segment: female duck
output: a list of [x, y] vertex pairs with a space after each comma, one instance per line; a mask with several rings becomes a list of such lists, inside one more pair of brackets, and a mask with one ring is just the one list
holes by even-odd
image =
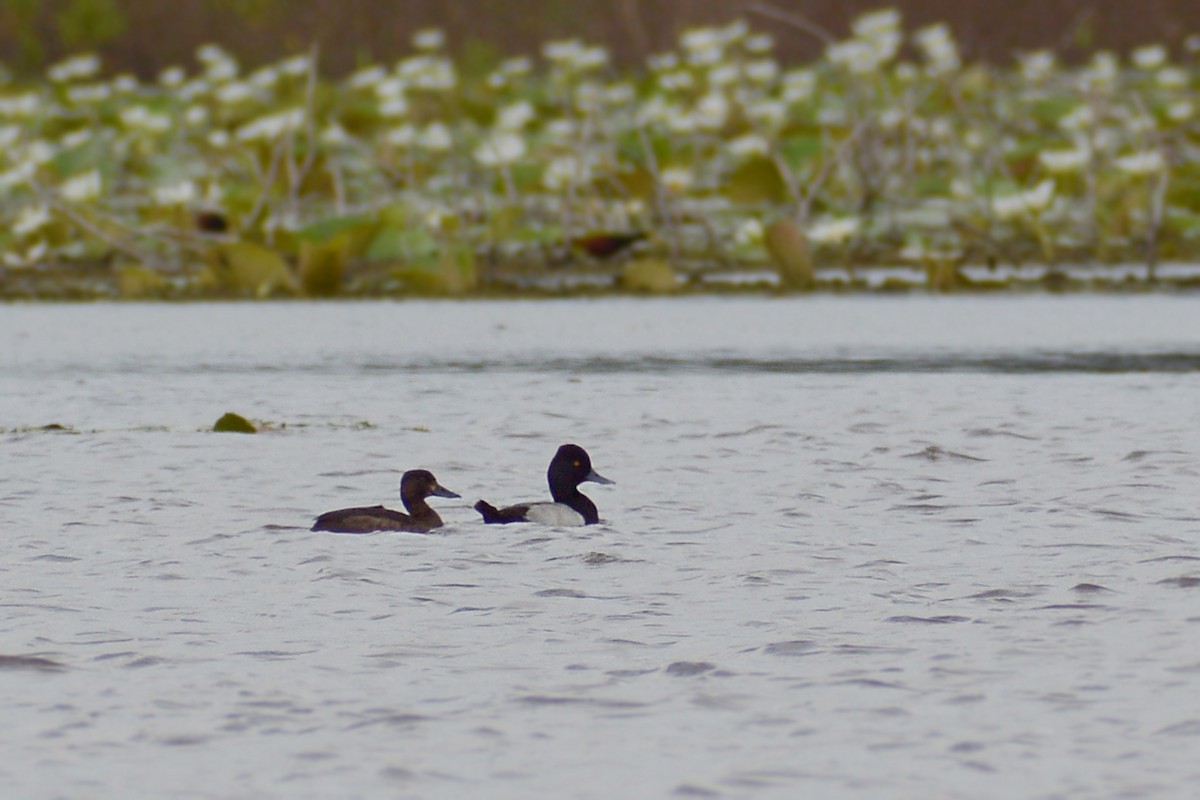
[[588, 481], [604, 484], [615, 483], [595, 472], [586, 451], [577, 445], [564, 443], [557, 451], [549, 466], [547, 475], [553, 502], [535, 502], [518, 504], [498, 509], [481, 499], [474, 507], [483, 517], [485, 523], [498, 524], [517, 522], [531, 522], [559, 526], [575, 526], [596, 524], [600, 520], [595, 504], [578, 490], [578, 484]]
[[407, 514], [380, 506], [349, 508], [326, 512], [318, 517], [310, 530], [343, 533], [364, 533], [376, 531], [402, 531], [424, 533], [443, 525], [441, 518], [426, 502], [427, 497], [459, 498], [459, 495], [440, 486], [433, 474], [426, 470], [411, 470], [404, 473], [401, 479], [400, 492]]

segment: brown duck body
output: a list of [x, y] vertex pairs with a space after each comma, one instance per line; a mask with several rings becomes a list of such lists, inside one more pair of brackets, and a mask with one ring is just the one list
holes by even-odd
[[408, 514], [381, 506], [358, 507], [335, 510], [320, 515], [310, 530], [343, 533], [366, 533], [380, 531], [399, 531], [426, 533], [443, 525], [443, 521], [434, 509], [427, 504], [426, 497], [433, 496], [456, 498], [460, 496], [440, 486], [432, 474], [425, 470], [412, 470], [403, 474], [401, 482], [401, 497]]

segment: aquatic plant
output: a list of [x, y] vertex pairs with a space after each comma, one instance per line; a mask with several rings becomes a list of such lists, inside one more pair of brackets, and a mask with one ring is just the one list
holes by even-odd
[[[945, 24], [906, 32], [900, 12], [886, 8], [858, 18], [843, 41], [828, 35], [824, 57], [808, 65], [782, 64], [771, 55], [775, 39], [801, 29], [768, 17], [769, 34], [742, 22], [684, 31], [675, 49], [651, 57], [643, 70], [617, 71], [604, 49], [576, 39], [546, 43], [539, 55], [508, 58], [478, 77], [466, 77], [437, 29], [415, 32], [412, 54], [392, 64], [370, 63], [341, 78], [322, 77], [317, 49], [249, 70], [216, 43], [198, 49], [195, 66], [169, 66], [151, 83], [126, 75], [106, 76], [101, 59], [85, 52], [50, 66], [43, 81], [0, 83], [0, 286], [5, 294], [157, 296], [436, 293], [542, 286], [558, 265], [641, 291], [670, 291], [735, 271], [776, 270], [782, 287], [805, 291], [828, 282], [863, 285], [870, 267], [908, 265], [922, 267], [932, 289], [965, 288], [964, 265], [1146, 263], [1154, 279], [1159, 261], [1200, 256], [1200, 124], [1197, 68], [1151, 43], [1128, 58], [1101, 51], [1080, 66], [1065, 66], [1049, 51], [1022, 54], [1013, 68], [966, 62]], [[632, 237], [614, 260], [576, 243], [596, 236]]]

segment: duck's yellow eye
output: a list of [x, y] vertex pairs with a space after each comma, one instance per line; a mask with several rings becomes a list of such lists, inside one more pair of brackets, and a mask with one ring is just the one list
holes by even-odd
[[581, 462], [578, 460], [576, 460], [573, 462], [575, 467], [579, 467], [581, 466]]

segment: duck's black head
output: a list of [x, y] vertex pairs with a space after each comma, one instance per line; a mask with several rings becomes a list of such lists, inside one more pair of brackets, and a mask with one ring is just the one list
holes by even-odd
[[589, 455], [582, 447], [574, 444], [563, 444], [558, 450], [550, 463], [547, 475], [552, 495], [557, 501], [563, 496], [574, 494], [579, 483], [588, 481], [604, 484], [614, 483], [596, 472], [592, 467]]
[[449, 498], [459, 498], [459, 495], [442, 487], [432, 473], [427, 470], [419, 469], [406, 471], [403, 475], [401, 481], [401, 497], [406, 505], [411, 502], [421, 501], [430, 496], [435, 496]]

